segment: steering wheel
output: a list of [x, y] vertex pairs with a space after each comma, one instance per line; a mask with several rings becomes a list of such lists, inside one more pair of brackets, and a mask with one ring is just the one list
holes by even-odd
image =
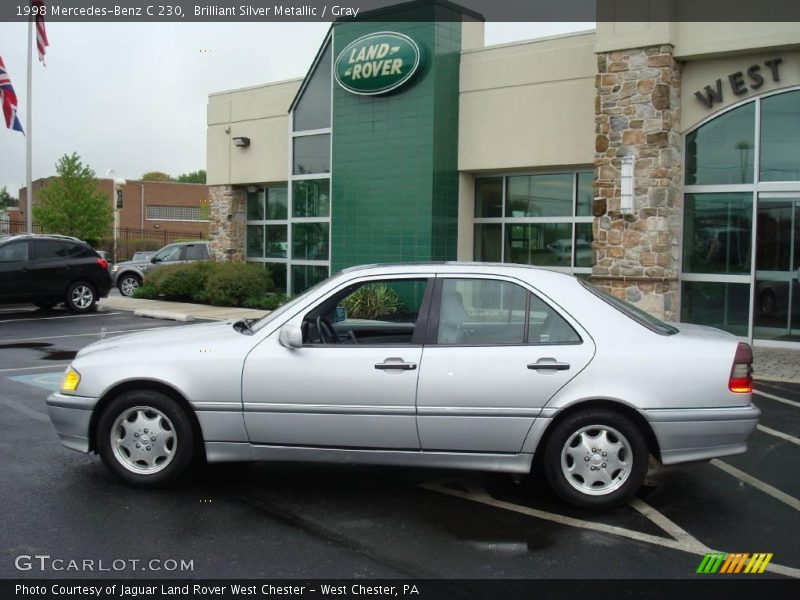
[[339, 344], [340, 341], [336, 332], [330, 322], [324, 317], [320, 315], [316, 317], [315, 324], [322, 344]]

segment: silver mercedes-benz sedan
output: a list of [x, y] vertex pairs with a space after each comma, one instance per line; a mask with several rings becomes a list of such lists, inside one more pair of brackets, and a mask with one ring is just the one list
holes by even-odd
[[526, 266], [445, 263], [359, 267], [336, 274], [262, 319], [203, 324], [133, 334], [99, 341], [81, 350], [65, 374], [60, 392], [48, 397], [49, 414], [65, 446], [81, 452], [97, 452], [110, 470], [135, 486], [160, 486], [177, 480], [198, 457], [212, 462], [261, 460], [350, 462], [469, 469], [524, 474], [539, 468], [558, 496], [580, 507], [606, 507], [624, 502], [641, 487], [651, 455], [666, 465], [743, 453], [761, 412], [751, 403], [752, 349], [730, 334], [711, 328], [685, 324], [667, 324], [572, 276]]

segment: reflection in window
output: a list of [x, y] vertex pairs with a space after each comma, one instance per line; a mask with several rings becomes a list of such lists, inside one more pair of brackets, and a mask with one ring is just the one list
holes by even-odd
[[276, 291], [283, 293], [287, 292], [287, 265], [283, 263], [264, 263], [265, 268], [276, 287]]
[[444, 279], [442, 286], [437, 344], [520, 344], [524, 342], [527, 295], [527, 291], [518, 285], [503, 281], [484, 279]]
[[572, 255], [572, 223], [552, 223], [514, 224], [508, 223], [505, 228], [506, 232], [505, 262], [544, 266], [553, 266], [570, 267]]
[[246, 197], [246, 205], [247, 221], [264, 220], [264, 190], [256, 190], [254, 191], [248, 191]]
[[316, 265], [294, 265], [291, 267], [292, 277], [292, 293], [295, 295], [300, 294], [328, 277], [328, 267]]
[[489, 177], [485, 178], [478, 178], [475, 182], [475, 218], [497, 218], [502, 217], [503, 205], [502, 207], [503, 197], [503, 177]]
[[265, 228], [265, 256], [271, 258], [287, 258], [287, 251], [288, 247], [287, 234], [288, 227], [285, 225], [267, 225]]
[[753, 182], [753, 167], [755, 140], [755, 103], [750, 103], [725, 113], [686, 135], [686, 183], [690, 185], [723, 184], [740, 184]]
[[329, 223], [294, 223], [292, 226], [292, 256], [295, 259], [308, 260], [327, 260], [329, 247]]
[[573, 172], [563, 174], [527, 176], [518, 176], [508, 177], [506, 217], [536, 217], [573, 216]]
[[330, 173], [330, 134], [322, 134], [320, 135], [315, 135], [295, 137], [293, 141], [293, 175], [325, 173]]
[[267, 188], [265, 192], [266, 196], [265, 218], [268, 220], [283, 220], [287, 219], [288, 209], [288, 191], [287, 187], [282, 186], [280, 187], [273, 187]]
[[294, 110], [293, 117], [294, 131], [303, 131], [328, 128], [331, 123], [331, 44], [329, 43], [319, 61], [313, 74], [308, 80], [305, 89]]
[[502, 242], [502, 225], [498, 223], [494, 224], [475, 224], [474, 229], [474, 254], [475, 260], [486, 262], [501, 262]]
[[592, 208], [594, 172], [581, 172], [577, 174], [578, 181], [577, 184], [577, 199], [576, 216], [593, 216]]
[[702, 273], [745, 274], [750, 272], [752, 226], [752, 193], [736, 193], [685, 194], [683, 271], [694, 273]]
[[761, 101], [761, 122], [760, 177], [761, 181], [800, 181], [800, 90], [767, 97]]
[[246, 234], [246, 252], [248, 258], [260, 258], [264, 256], [264, 225], [247, 225]]
[[293, 182], [293, 217], [328, 217], [330, 208], [329, 197], [330, 179], [320, 179], [318, 180], [302, 180]]
[[689, 282], [684, 281], [682, 285], [681, 308], [681, 321], [715, 327], [739, 336], [746, 336], [748, 332], [748, 317], [750, 297], [750, 285], [745, 283]]
[[577, 223], [575, 233], [575, 247], [574, 263], [575, 267], [585, 267], [590, 268], [593, 266], [594, 256], [592, 245], [593, 239], [593, 227], [592, 223]]

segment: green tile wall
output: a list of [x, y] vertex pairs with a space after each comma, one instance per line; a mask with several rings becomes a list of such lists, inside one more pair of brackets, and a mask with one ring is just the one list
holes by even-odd
[[425, 62], [410, 83], [387, 95], [371, 97], [348, 93], [335, 83], [333, 91], [332, 216], [332, 272], [357, 264], [406, 261], [454, 260], [456, 256], [458, 197], [457, 153], [459, 68], [461, 37], [461, 22], [415, 22], [411, 18], [406, 22], [350, 22], [336, 24], [334, 32], [334, 57], [354, 39], [374, 31], [395, 31], [410, 36], [424, 50]]

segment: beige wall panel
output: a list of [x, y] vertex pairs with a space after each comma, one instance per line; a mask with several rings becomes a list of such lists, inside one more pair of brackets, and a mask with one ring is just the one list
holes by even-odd
[[594, 160], [594, 77], [582, 79], [461, 94], [460, 102], [459, 157], [459, 171], [479, 171], [497, 169], [529, 168], [572, 165], [591, 165]]
[[221, 125], [210, 125], [207, 130], [207, 161], [206, 165], [208, 185], [218, 185], [230, 183], [230, 158], [231, 142], [229, 134], [225, 131], [228, 126], [226, 123]]
[[288, 176], [288, 116], [286, 117], [238, 122], [231, 125], [230, 137], [245, 136], [252, 140], [249, 148], [238, 148], [231, 145], [230, 184], [243, 184], [267, 182], [286, 181]]
[[[739, 54], [707, 60], [690, 61], [684, 64], [681, 86], [682, 107], [681, 130], [686, 131], [705, 119], [727, 107], [766, 92], [800, 85], [800, 51], [773, 50], [768, 52], [755, 54]], [[695, 97], [695, 92], [704, 90], [707, 85], [716, 90], [716, 79], [722, 79], [723, 102], [715, 102], [711, 109]], [[747, 86], [747, 93], [737, 96], [732, 91], [728, 75], [740, 71], [744, 74], [744, 81]], [[764, 84], [757, 90], [750, 89], [747, 68], [755, 64], [761, 65], [760, 75], [764, 77]], [[763, 62], [777, 57], [782, 58], [783, 62], [778, 66], [780, 82], [774, 82], [769, 68]]]
[[459, 204], [458, 227], [457, 260], [462, 261], [470, 261], [474, 260], [474, 198], [475, 195], [474, 188], [475, 177], [470, 173], [459, 173]]
[[299, 87], [300, 82], [293, 81], [291, 82], [268, 86], [247, 93], [235, 94], [231, 99], [231, 118], [233, 122], [244, 120], [287, 115], [289, 107]]
[[744, 52], [762, 49], [800, 45], [800, 23], [793, 22], [727, 23], [713, 23], [683, 22], [673, 24], [673, 44], [675, 48], [675, 57], [679, 59], [730, 52]]
[[229, 100], [224, 100], [220, 99], [213, 101], [210, 99], [207, 109], [207, 124], [212, 125], [224, 123], [228, 123], [230, 121], [231, 113], [231, 105]]
[[659, 21], [649, 22], [606, 22], [597, 22], [595, 52], [605, 52], [671, 43], [672, 36], [671, 29], [676, 23]]

